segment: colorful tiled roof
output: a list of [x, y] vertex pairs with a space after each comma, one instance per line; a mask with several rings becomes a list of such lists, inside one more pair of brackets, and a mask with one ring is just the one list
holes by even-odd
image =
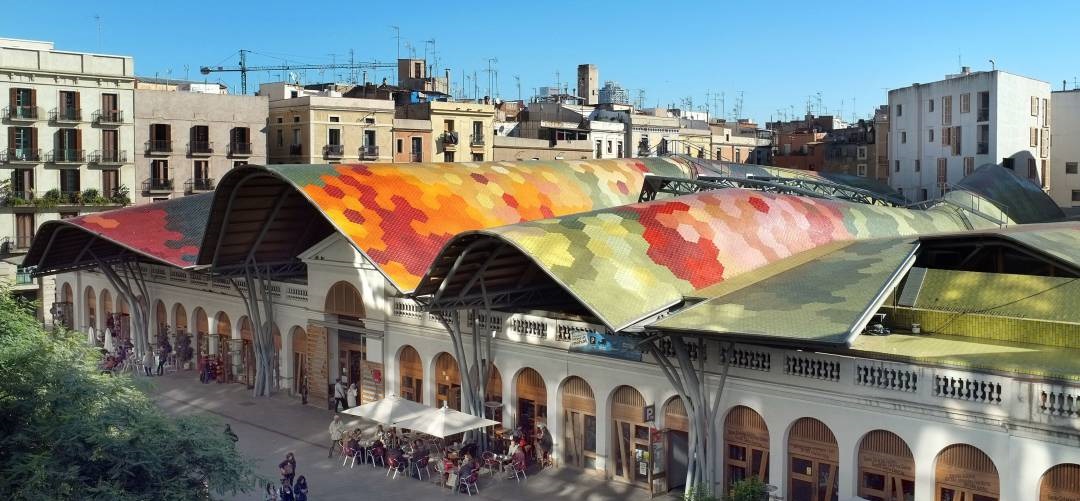
[[1056, 204], [1040, 187], [1030, 180], [1022, 178], [1013, 171], [995, 164], [988, 164], [980, 167], [957, 183], [952, 189], [967, 191], [978, 195], [994, 204], [1012, 220], [1018, 223], [1039, 223], [1063, 219], [1064, 214]]
[[445, 243], [458, 233], [623, 205], [637, 201], [645, 175], [652, 173], [668, 176], [689, 177], [688, 167], [678, 161], [662, 158], [607, 160], [456, 163], [323, 165], [276, 165], [265, 168], [291, 183], [319, 208], [340, 232], [344, 235], [403, 292], [414, 290]]
[[[982, 315], [1001, 316], [1080, 324], [1080, 279], [1072, 278], [949, 270], [927, 269], [913, 307], [928, 310], [962, 313], [976, 312]], [[927, 331], [935, 331], [934, 326], [927, 326]]]
[[481, 232], [511, 242], [561, 284], [612, 329], [622, 329], [725, 280], [812, 249], [833, 243], [858, 239], [884, 238], [961, 230], [964, 223], [951, 211], [928, 210], [919, 211], [735, 189], [727, 189], [496, 228]]
[[27, 256], [27, 264], [37, 264], [41, 259], [52, 233], [65, 226], [77, 228], [147, 257], [176, 267], [187, 268], [195, 265], [196, 257], [204, 234], [213, 196], [209, 193], [182, 197], [166, 201], [88, 214], [72, 218], [50, 221], [43, 224]]

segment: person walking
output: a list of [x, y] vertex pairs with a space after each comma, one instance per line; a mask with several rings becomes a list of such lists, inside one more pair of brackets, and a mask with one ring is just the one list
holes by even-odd
[[272, 482], [268, 482], [266, 486], [266, 491], [264, 501], [279, 501], [278, 496], [278, 491], [275, 487]]
[[152, 350], [147, 349], [144, 355], [143, 360], [143, 365], [144, 371], [146, 376], [153, 376], [153, 367], [155, 362], [154, 353]]
[[[348, 409], [346, 397], [346, 388], [340, 376], [336, 381], [334, 388], [335, 402], [335, 411], [345, 410]], [[340, 409], [336, 408], [340, 405]]]
[[329, 426], [330, 445], [328, 451], [328, 458], [333, 456], [333, 453], [336, 447], [340, 447], [342, 443], [342, 438], [346, 428], [345, 424], [342, 421], [340, 416], [335, 415], [332, 420]]
[[348, 408], [352, 408], [357, 406], [357, 402], [358, 390], [356, 384], [352, 383], [348, 388], [347, 393], [347, 400]]
[[308, 501], [308, 485], [305, 477], [301, 475], [297, 479], [293, 489], [294, 501]]
[[286, 453], [286, 455], [284, 460], [279, 464], [279, 470], [282, 477], [282, 485], [291, 487], [295, 476], [296, 468], [296, 460], [293, 452]]
[[294, 494], [290, 485], [286, 484], [283, 479], [282, 484], [280, 488], [280, 492], [279, 497], [280, 501], [295, 501]]
[[538, 440], [542, 456], [541, 466], [544, 467], [550, 466], [550, 456], [553, 446], [553, 439], [550, 432], [545, 426], [540, 426], [540, 436]]

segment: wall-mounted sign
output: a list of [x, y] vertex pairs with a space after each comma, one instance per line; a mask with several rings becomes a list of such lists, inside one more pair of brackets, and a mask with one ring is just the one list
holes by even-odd
[[625, 360], [642, 361], [642, 354], [637, 347], [638, 338], [598, 332], [594, 331], [577, 331], [572, 336], [569, 352], [585, 353], [611, 357]]
[[643, 422], [648, 423], [655, 421], [655, 404], [648, 404], [643, 409]]

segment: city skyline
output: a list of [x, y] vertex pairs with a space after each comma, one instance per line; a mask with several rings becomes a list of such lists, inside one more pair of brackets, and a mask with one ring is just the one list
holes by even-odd
[[[672, 23], [643, 24], [639, 9], [590, 5], [572, 11], [531, 12], [520, 20], [506, 20], [507, 6], [493, 3], [449, 12], [430, 10], [425, 15], [403, 15], [397, 10], [342, 5], [333, 9], [292, 11], [267, 7], [254, 12], [238, 6], [218, 5], [211, 14], [169, 5], [153, 7], [123, 1], [92, 5], [69, 5], [53, 1], [13, 6], [15, 17], [40, 18], [47, 11], [53, 23], [14, 25], [4, 36], [54, 41], [59, 50], [101, 52], [134, 56], [137, 76], [224, 82], [239, 94], [238, 73], [199, 74], [199, 66], [236, 66], [239, 49], [250, 50], [248, 65], [325, 64], [353, 60], [391, 62], [398, 56], [426, 58], [440, 76], [449, 68], [454, 92], [483, 96], [490, 85], [496, 98], [518, 99], [529, 99], [538, 87], [561, 85], [574, 89], [577, 64], [592, 63], [599, 67], [600, 81], [615, 80], [628, 90], [630, 101], [652, 106], [709, 109], [715, 117], [731, 117], [741, 96], [742, 116], [763, 121], [803, 116], [809, 106], [816, 114], [833, 114], [848, 120], [867, 117], [887, 99], [886, 90], [936, 80], [967, 65], [976, 71], [991, 69], [991, 58], [999, 69], [1049, 82], [1054, 90], [1076, 86], [1078, 55], [1053, 44], [1034, 51], [1014, 37], [989, 35], [987, 30], [949, 31], [963, 18], [992, 27], [1007, 21], [1020, 26], [1037, 24], [1043, 40], [1065, 39], [1075, 5], [1059, 5], [1062, 15], [1046, 16], [1042, 8], [1004, 9], [1005, 3], [934, 6], [935, 16], [926, 16], [926, 9], [910, 8], [887, 15], [892, 26], [910, 33], [942, 33], [930, 43], [896, 43], [899, 36], [881, 28], [880, 13], [854, 8], [802, 12], [797, 16], [731, 25], [721, 19], [754, 19], [751, 5], [711, 6], [703, 2], [688, 2], [659, 14], [672, 16]], [[335, 72], [295, 71], [303, 83], [363, 79], [344, 70]], [[260, 83], [290, 78], [287, 72], [253, 72], [249, 74], [249, 94]], [[368, 82], [394, 81], [393, 69], [368, 70]], [[815, 28], [808, 37], [780, 36], [808, 26]], [[802, 47], [786, 58], [782, 55], [793, 46]], [[209, 43], [182, 43], [185, 38]]]

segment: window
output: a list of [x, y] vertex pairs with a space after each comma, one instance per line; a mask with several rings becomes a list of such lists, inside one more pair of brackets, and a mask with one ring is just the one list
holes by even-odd
[[606, 152], [610, 155], [613, 151], [613, 141], [609, 140], [607, 140], [606, 145]]
[[1027, 173], [1027, 178], [1033, 181], [1038, 181], [1038, 171], [1036, 161], [1034, 158], [1028, 158]]
[[906, 137], [907, 139], [906, 131], [902, 131], [900, 134], [901, 138], [901, 144], [906, 144]]
[[478, 162], [482, 162], [484, 159], [484, 157], [482, 153], [473, 153], [472, 156], [472, 161]]
[[942, 146], [947, 146], [951, 145], [951, 139], [952, 133], [951, 135], [952, 130], [948, 127], [943, 127], [941, 135], [941, 142]]
[[334, 146], [341, 145], [341, 130], [336, 128], [328, 129], [328, 136], [327, 141], [328, 145]]
[[10, 127], [8, 130], [8, 147], [9, 155], [12, 159], [23, 160], [38, 160], [37, 136], [37, 129], [33, 127]]
[[1043, 113], [1043, 127], [1050, 127], [1050, 121], [1051, 109], [1049, 105], [1049, 101], [1047, 99], [1043, 99], [1042, 104], [1044, 112]]
[[896, 107], [896, 116], [898, 117], [902, 116], [903, 111], [902, 104], [897, 104]]
[[1038, 116], [1039, 108], [1039, 98], [1034, 96], [1030, 97], [1030, 112], [1031, 116]]
[[1049, 155], [1050, 139], [1049, 128], [1042, 128], [1041, 131], [1041, 138], [1039, 150], [1039, 154], [1040, 158], [1047, 158]]
[[953, 155], [958, 156], [962, 154], [961, 137], [962, 137], [961, 133], [962, 131], [960, 126], [954, 126], [951, 133], [952, 153]]
[[976, 154], [989, 154], [989, 125], [982, 124], [984, 125], [978, 125], [977, 134], [977, 149]]
[[60, 219], [66, 219], [73, 218], [78, 216], [78, 212], [65, 212], [61, 211], [63, 212], [59, 212], [59, 215]]
[[964, 176], [966, 177], [974, 172], [974, 161], [975, 161], [974, 157], [964, 157], [963, 162]]
[[119, 169], [105, 169], [101, 171], [102, 195], [108, 197], [115, 196], [116, 192], [119, 187]]
[[450, 151], [446, 151], [445, 153], [444, 151], [444, 161], [447, 162], [454, 162], [454, 152]]
[[116, 122], [121, 122], [121, 118], [118, 103], [118, 94], [106, 93], [101, 94], [101, 117], [107, 121]]
[[10, 116], [14, 118], [33, 119], [37, 118], [36, 99], [36, 90], [28, 88], [10, 88]]
[[396, 140], [396, 153], [401, 154], [399, 153], [403, 153], [403, 150], [404, 140], [400, 138]]
[[376, 123], [376, 118], [373, 116], [368, 116], [364, 118], [364, 123], [368, 125], [375, 125]]
[[291, 145], [297, 146], [301, 145], [301, 128], [294, 128], [293, 131]]
[[168, 124], [151, 124], [149, 127], [149, 142], [147, 145], [147, 151], [154, 152], [171, 152], [171, 126]]
[[863, 160], [862, 159], [867, 159], [867, 148], [864, 146], [859, 146], [857, 149], [857, 159]]
[[617, 141], [617, 148], [616, 155], [619, 159], [623, 157], [623, 145], [622, 141]]
[[989, 121], [990, 111], [990, 92], [978, 92], [978, 102], [977, 121], [980, 122]]
[[942, 107], [942, 125], [946, 126], [951, 125], [952, 115], [952, 96], [943, 96], [941, 105]]
[[33, 213], [18, 213], [16, 216], [16, 239], [15, 246], [22, 249], [29, 248], [34, 238], [35, 228]]
[[233, 168], [244, 166], [248, 165], [248, 161], [234, 161], [233, 164]]
[[937, 182], [939, 187], [945, 186], [947, 182], [947, 158], [942, 157], [937, 159]]
[[209, 137], [209, 127], [205, 125], [197, 125], [191, 127], [190, 131], [189, 148], [191, 153], [212, 153], [212, 146]]
[[278, 124], [282, 124], [283, 122], [283, 118], [281, 117], [277, 117], [277, 122]]
[[411, 137], [411, 148], [410, 153], [412, 162], [423, 162], [422, 143], [422, 137]]
[[919, 191], [919, 201], [924, 201], [928, 199], [928, 195], [927, 190], [926, 188], [920, 188]]
[[929, 99], [931, 100], [928, 100], [928, 112], [932, 112], [931, 113], [935, 111], [935, 103], [933, 99]]
[[1002, 161], [1002, 165], [1003, 167], [1011, 170], [1015, 170], [1014, 161], [1014, 159], [1010, 157], [1011, 158], [1003, 158]]
[[1072, 190], [1071, 195], [1071, 201], [1074, 202], [1080, 202], [1080, 190]]
[[[230, 152], [233, 154], [251, 154], [250, 128], [246, 127], [235, 127], [230, 130]], [[280, 136], [280, 127], [278, 130]]]
[[423, 63], [419, 62], [413, 62], [413, 73], [412, 78], [423, 78]]
[[34, 197], [35, 183], [34, 170], [30, 169], [19, 169], [12, 172], [11, 183], [11, 190], [14, 197], [19, 199], [30, 200]]
[[154, 180], [165, 180], [169, 179], [168, 164], [168, 160], [161, 159], [151, 161], [151, 178]]
[[55, 144], [54, 159], [57, 161], [81, 161], [83, 157], [82, 150], [81, 129], [58, 129], [55, 134]]
[[935, 141], [934, 136], [934, 129], [929, 129], [928, 132], [928, 140], [931, 144], [932, 143]]
[[372, 130], [365, 130], [363, 138], [363, 146], [367, 148], [376, 147], [376, 131]]
[[1037, 147], [1038, 143], [1039, 129], [1035, 127], [1031, 127], [1029, 130], [1029, 147]]
[[101, 131], [101, 135], [103, 160], [109, 160], [115, 162], [120, 160], [119, 145], [119, 131], [114, 129], [106, 129]]
[[79, 92], [74, 91], [59, 91], [59, 104], [56, 111], [56, 116], [57, 120], [75, 121], [81, 120]]
[[917, 172], [921, 172], [921, 161], [920, 159], [916, 159], [914, 165], [914, 171]]
[[971, 93], [960, 94], [960, 113], [970, 113], [970, 99]]
[[741, 161], [741, 150], [736, 150], [735, 153], [735, 160], [734, 158], [735, 163], [740, 163]]
[[862, 177], [866, 177], [867, 175], [867, 165], [865, 164], [858, 164], [857, 167], [857, 175]]
[[1039, 183], [1041, 187], [1046, 188], [1047, 166], [1047, 160], [1040, 160], [1040, 169], [1038, 174], [1039, 176]]
[[193, 179], [198, 180], [205, 180], [209, 179], [209, 161], [205, 160], [197, 160], [193, 162]]
[[276, 132], [276, 144], [280, 147], [284, 145], [283, 133], [283, 129], [277, 129]]
[[1078, 174], [1078, 162], [1065, 162], [1065, 170], [1066, 174]]
[[895, 172], [899, 172], [900, 170], [900, 162], [899, 160], [895, 160], [894, 163], [894, 168]]
[[603, 158], [602, 153], [602, 141], [600, 140], [596, 140], [595, 143], [595, 157], [593, 158]]
[[329, 116], [329, 122], [334, 123], [339, 123], [340, 121], [340, 117], [338, 116]]
[[300, 121], [300, 117], [298, 116], [294, 116], [293, 119], [293, 123], [299, 123]]
[[80, 185], [80, 171], [76, 169], [64, 169], [59, 172], [60, 176], [60, 190], [62, 194], [69, 195], [73, 195], [77, 193], [81, 190]]

